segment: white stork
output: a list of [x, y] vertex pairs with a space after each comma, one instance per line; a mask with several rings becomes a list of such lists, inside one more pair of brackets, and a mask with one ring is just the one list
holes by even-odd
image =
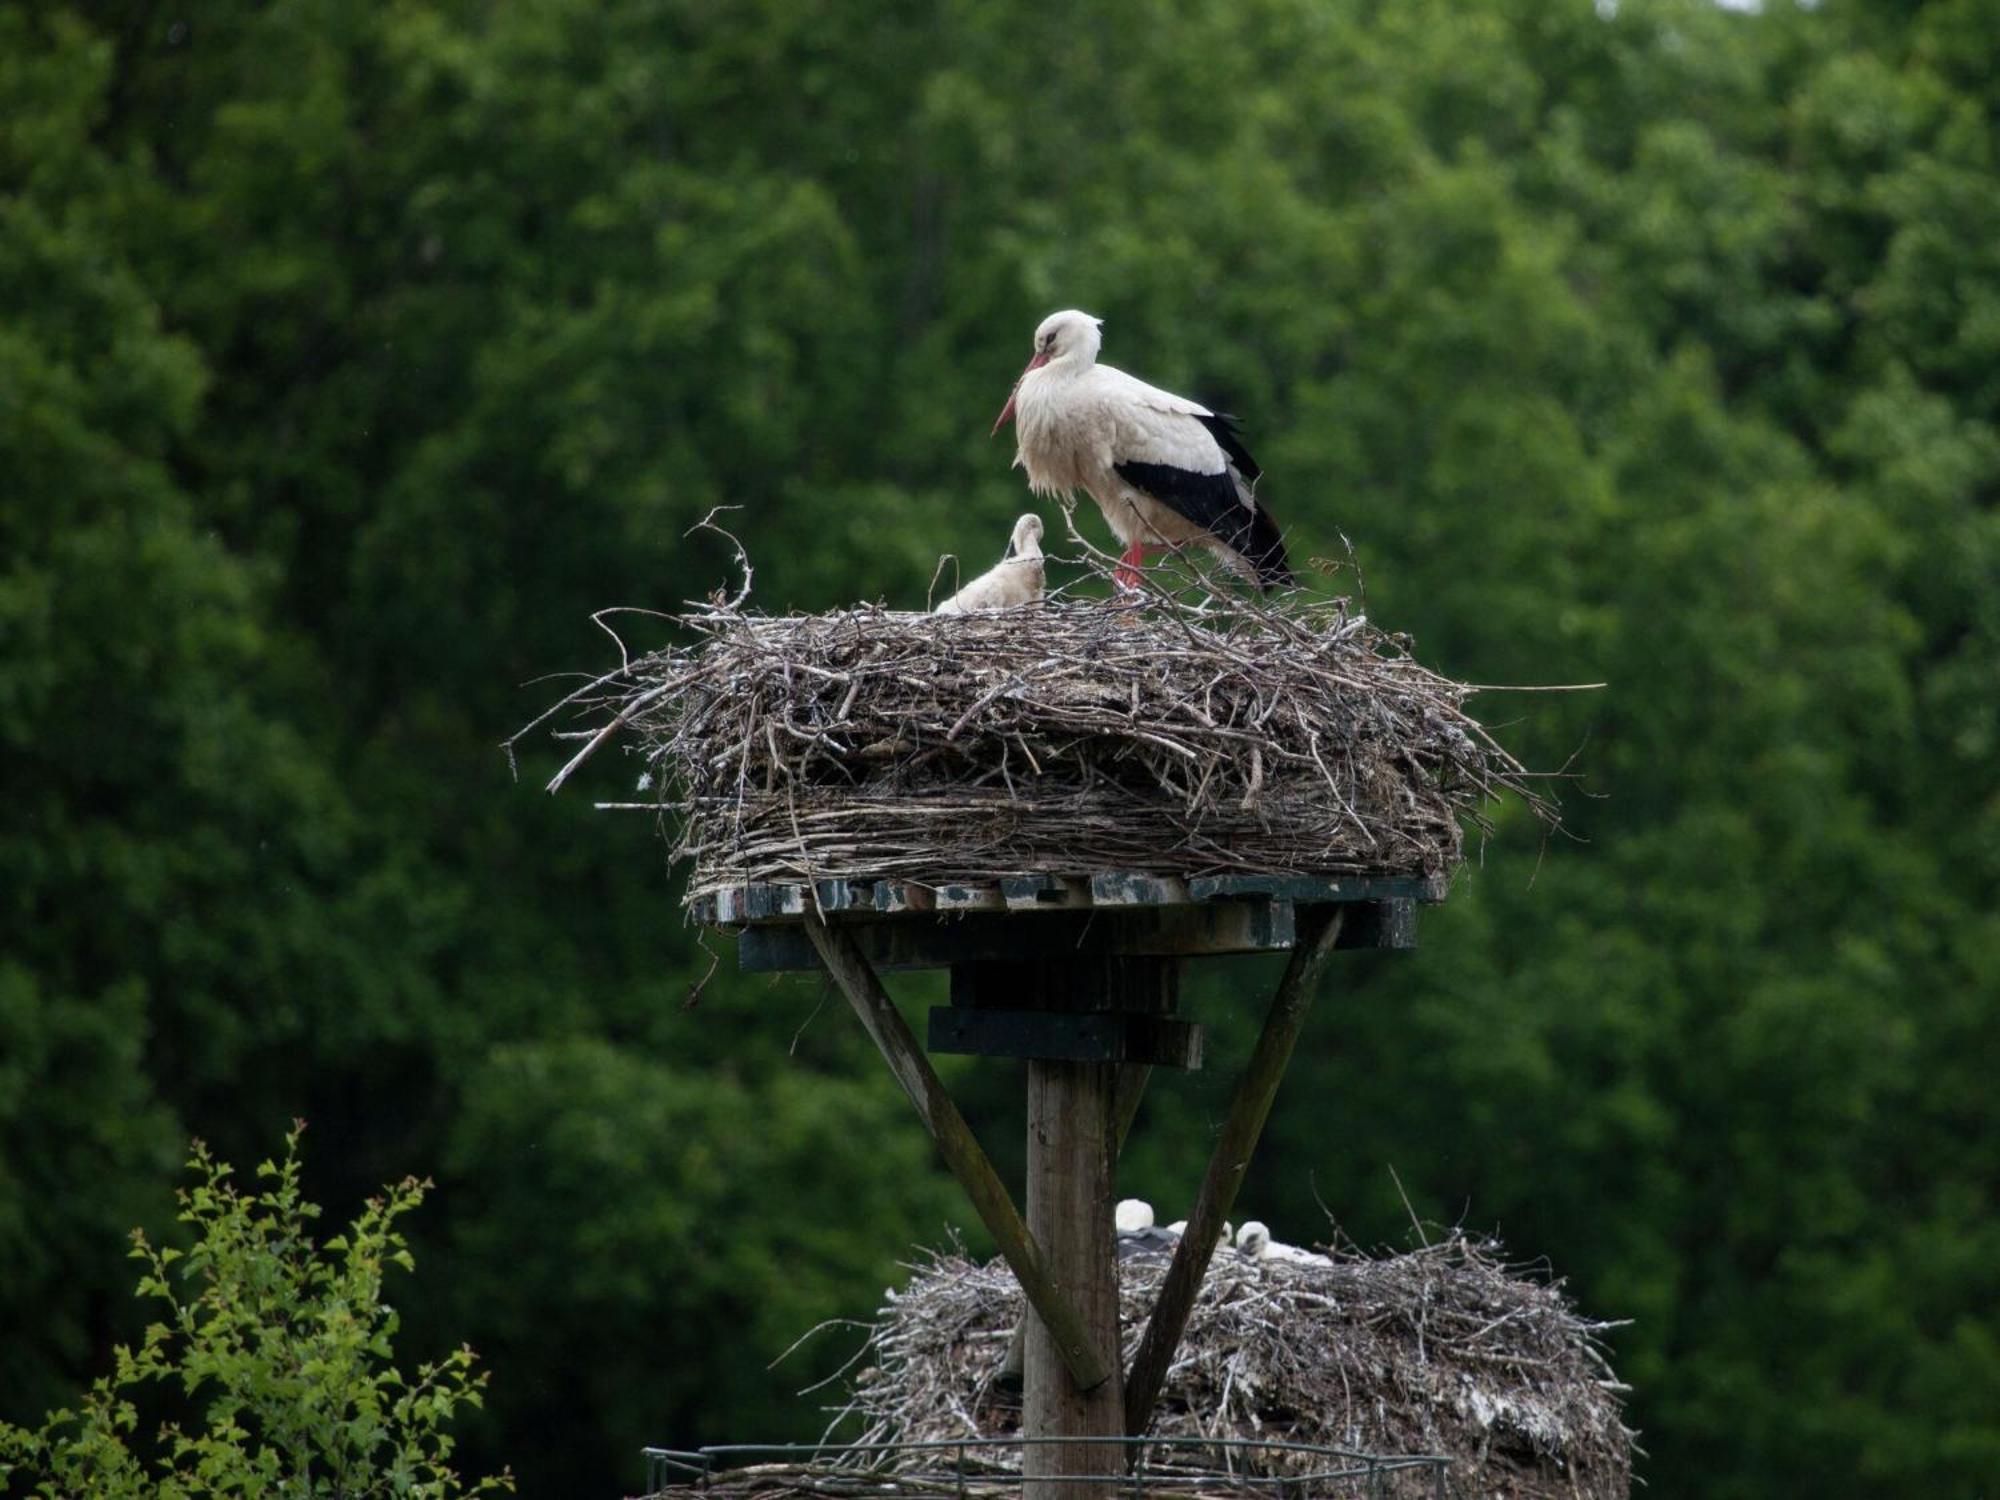
[[1272, 1239], [1266, 1224], [1253, 1220], [1245, 1223], [1236, 1238], [1236, 1247], [1239, 1252], [1256, 1261], [1281, 1260], [1302, 1265], [1331, 1266], [1330, 1258]]
[[1254, 497], [1260, 469], [1240, 440], [1234, 419], [1145, 383], [1115, 368], [1098, 363], [1101, 321], [1079, 310], [1052, 313], [1035, 331], [1035, 351], [993, 427], [995, 433], [1011, 419], [1018, 421], [1016, 465], [1025, 468], [1034, 493], [1068, 496], [1080, 488], [1092, 496], [1125, 549], [1116, 574], [1120, 583], [1133, 588], [1146, 555], [1186, 545], [1204, 545], [1234, 570], [1266, 589], [1294, 581], [1277, 526]]
[[1152, 1228], [1155, 1222], [1154, 1211], [1150, 1203], [1135, 1197], [1118, 1201], [1114, 1211], [1114, 1223], [1116, 1231], [1121, 1234], [1132, 1234]]
[[1155, 1226], [1131, 1233], [1120, 1233], [1116, 1238], [1116, 1256], [1119, 1261], [1142, 1259], [1157, 1259], [1171, 1256], [1177, 1248], [1178, 1238], [1160, 1227]]
[[1027, 512], [1018, 518], [1002, 561], [935, 607], [934, 614], [961, 614], [971, 610], [1003, 608], [1040, 602], [1045, 588], [1045, 565], [1040, 543], [1045, 528], [1039, 516]]
[[[1225, 1220], [1218, 1235], [1216, 1248], [1220, 1250], [1229, 1246], [1233, 1237], [1231, 1225]], [[1166, 1232], [1178, 1240], [1184, 1237], [1187, 1226], [1187, 1220], [1175, 1220], [1167, 1226]]]

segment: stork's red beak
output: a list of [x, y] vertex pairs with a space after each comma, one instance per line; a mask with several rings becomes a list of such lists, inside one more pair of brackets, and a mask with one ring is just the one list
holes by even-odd
[[1047, 351], [1040, 351], [1033, 356], [1016, 382], [989, 435], [994, 435], [1015, 416], [1015, 401], [1021, 381], [1027, 374], [1045, 365], [1050, 357]]

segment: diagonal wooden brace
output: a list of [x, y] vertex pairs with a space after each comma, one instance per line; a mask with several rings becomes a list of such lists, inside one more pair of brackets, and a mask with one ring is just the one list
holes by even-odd
[[851, 935], [808, 912], [804, 925], [815, 949], [920, 1116], [937, 1147], [1007, 1260], [1028, 1300], [1049, 1331], [1066, 1370], [1080, 1391], [1092, 1390], [1111, 1376], [1106, 1356], [1091, 1346], [1081, 1315], [1051, 1277], [1043, 1255], [987, 1157]]
[[1149, 1064], [1126, 1064], [1119, 1069], [1114, 1102], [1114, 1151], [1121, 1153], [1136, 1118], [1153, 1070]]
[[1126, 1387], [1126, 1429], [1128, 1436], [1143, 1437], [1213, 1253], [1221, 1227], [1230, 1212], [1309, 1009], [1317, 977], [1332, 952], [1342, 926], [1344, 907], [1323, 907], [1300, 911], [1296, 943], [1215, 1145], [1202, 1185], [1131, 1367]]

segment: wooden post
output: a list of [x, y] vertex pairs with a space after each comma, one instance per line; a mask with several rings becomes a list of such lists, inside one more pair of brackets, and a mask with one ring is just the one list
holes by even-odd
[[[1123, 1410], [1113, 1207], [1113, 1167], [1115, 1064], [1033, 1061], [1028, 1062], [1026, 1211], [1029, 1231], [1046, 1252], [1050, 1276], [1074, 1303], [1094, 1348], [1107, 1352], [1113, 1377], [1087, 1391], [1068, 1376], [1054, 1339], [1039, 1315], [1028, 1318], [1024, 1351], [1023, 1435], [1031, 1439], [1117, 1435], [1122, 1431]], [[1055, 1480], [1056, 1476], [1121, 1473], [1122, 1446], [1031, 1442], [1022, 1456], [1027, 1500], [1093, 1500], [1110, 1489]]]
[[1345, 913], [1342, 907], [1319, 907], [1301, 912], [1296, 942], [1252, 1055], [1240, 1079], [1186, 1229], [1169, 1268], [1126, 1383], [1125, 1432], [1143, 1437], [1215, 1247], [1219, 1232], [1232, 1207], [1312, 1001], [1316, 981], [1338, 938]]
[[[1291, 957], [1215, 1145], [1200, 1191], [1127, 1378], [1121, 1380], [1116, 1245], [1112, 1216], [1117, 1154], [1137, 1109], [1146, 1074], [1135, 1070], [1121, 1080], [1117, 1062], [1132, 1039], [1093, 1027], [1010, 1023], [1018, 1033], [1039, 1026], [1058, 1056], [1031, 1056], [1028, 1069], [1028, 1179], [1025, 1223], [851, 934], [808, 911], [803, 918], [807, 935], [918, 1112], [1014, 1271], [1031, 1309], [1025, 1341], [1023, 1500], [1108, 1500], [1120, 1481], [1078, 1482], [1083, 1476], [1119, 1474], [1125, 1454], [1119, 1435], [1143, 1437], [1196, 1296], [1310, 1007], [1315, 982], [1342, 933], [1343, 907], [1301, 908]], [[995, 1004], [994, 996], [1042, 1010], [1171, 1012], [1179, 984], [1175, 959], [1080, 953], [1062, 958], [954, 965], [954, 1004]]]
[[[1114, 1480], [1101, 1486], [1076, 1482], [1075, 1475], [1120, 1475], [1126, 1464], [1123, 1444], [1035, 1440], [1118, 1437], [1124, 1431], [1115, 1228], [1113, 1221], [1116, 1158], [1123, 1134], [1136, 1110], [1145, 1075], [1134, 1075], [1123, 1088], [1116, 1063], [1029, 1060], [1027, 1087], [1027, 1218], [1031, 1234], [1044, 1249], [1054, 1282], [1071, 1297], [1096, 1348], [1107, 1350], [1114, 1376], [1095, 1389], [1083, 1390], [1068, 1376], [1040, 1316], [1029, 1317], [1025, 1335], [1023, 1413], [1025, 1500], [1100, 1500], [1118, 1488]], [[1083, 958], [1026, 966], [996, 978], [1034, 983], [1040, 1007], [1053, 1010], [1171, 1010], [1177, 993], [1178, 967], [1173, 959]]]
[[884, 1058], [1008, 1262], [1048, 1334], [1048, 1342], [1067, 1377], [1085, 1391], [1109, 1383], [1115, 1391], [1121, 1352], [1115, 1338], [1108, 1346], [1092, 1336], [1067, 1289], [1052, 1276], [1048, 1257], [1025, 1225], [1005, 1187], [850, 934], [808, 914], [805, 927], [822, 960]]
[[[1115, 1185], [1116, 1163], [1136, 1118], [1152, 1073], [1151, 1065], [1126, 1064], [1119, 1067], [1113, 1110], [1113, 1176]], [[1031, 1318], [1025, 1315], [1015, 1327], [1001, 1366], [995, 1377], [996, 1383], [1002, 1389], [1017, 1392], [1024, 1386], [1026, 1365], [1026, 1331]]]

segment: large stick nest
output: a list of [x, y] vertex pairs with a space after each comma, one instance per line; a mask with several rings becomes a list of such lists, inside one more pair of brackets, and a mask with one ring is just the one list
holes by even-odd
[[[1252, 1260], [1231, 1250], [1219, 1251], [1200, 1292], [1151, 1429], [1153, 1436], [1279, 1440], [1393, 1455], [1440, 1454], [1452, 1458], [1451, 1493], [1495, 1498], [1628, 1496], [1635, 1435], [1622, 1422], [1621, 1392], [1599, 1342], [1608, 1325], [1583, 1319], [1556, 1284], [1511, 1270], [1494, 1244], [1454, 1233], [1434, 1244], [1383, 1259], [1342, 1252], [1314, 1261]], [[866, 1442], [1002, 1437], [1018, 1429], [1019, 1407], [994, 1379], [1025, 1300], [1004, 1261], [981, 1265], [952, 1254], [925, 1263], [877, 1314], [846, 1412]], [[1164, 1254], [1121, 1261], [1121, 1324], [1129, 1366], [1169, 1263]], [[1242, 1461], [1268, 1473], [1311, 1460], [1301, 1455], [1254, 1453]], [[917, 1453], [907, 1462], [932, 1465], [936, 1457]]]
[[1485, 830], [1485, 809], [1511, 791], [1551, 826], [1556, 816], [1530, 776], [1462, 707], [1472, 690], [1429, 671], [1342, 599], [1188, 601], [1161, 590], [1143, 605], [1064, 599], [1002, 612], [940, 617], [865, 605], [818, 615], [767, 616], [715, 601], [671, 617], [688, 642], [629, 660], [557, 705], [583, 743], [551, 788], [621, 730], [643, 761], [652, 807], [679, 814], [676, 858], [692, 864], [688, 901], [747, 883], [845, 878], [977, 883], [1025, 873], [1080, 875], [1114, 871], [1178, 877], [1224, 874], [1441, 876], [1461, 858], [1463, 821]]

